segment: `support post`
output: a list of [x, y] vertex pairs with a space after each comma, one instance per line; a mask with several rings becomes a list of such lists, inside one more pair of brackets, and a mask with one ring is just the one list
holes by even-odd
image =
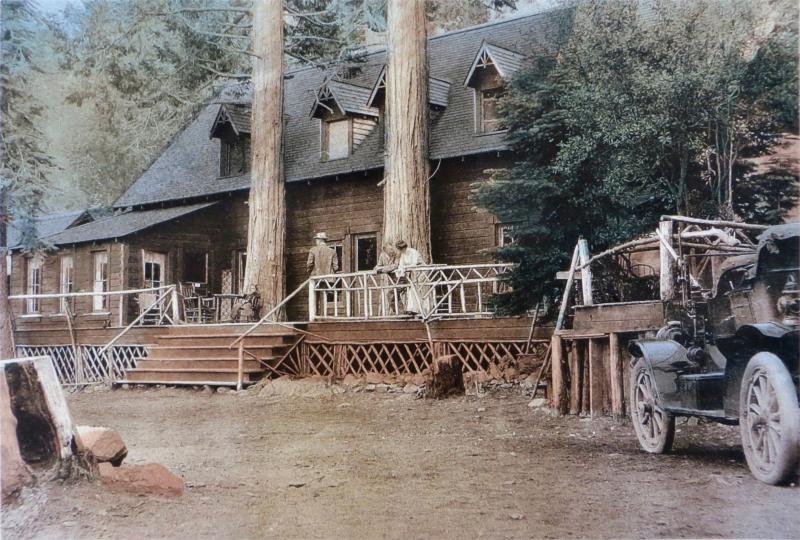
[[576, 245], [571, 262], [569, 273], [566, 285], [563, 293], [562, 300], [555, 328], [555, 331], [559, 331], [563, 326], [573, 282], [576, 268], [578, 263], [579, 251], [578, 245]]
[[551, 339], [551, 351], [552, 355], [551, 370], [551, 407], [561, 414], [566, 413], [566, 407], [564, 377], [563, 371], [564, 357], [563, 342], [560, 336], [554, 335]]
[[180, 310], [177, 288], [173, 284], [171, 291], [171, 306], [173, 323], [177, 323], [181, 321], [180, 316]]
[[581, 281], [583, 301], [583, 305], [593, 305], [593, 299], [592, 276], [589, 262], [591, 257], [590, 256], [588, 241], [581, 237], [578, 242], [578, 246], [581, 269]]
[[604, 348], [603, 340], [599, 338], [590, 338], [589, 343], [589, 390], [590, 412], [592, 418], [602, 416], [604, 412], [605, 398], [605, 373], [603, 368], [604, 364]]
[[669, 301], [673, 299], [675, 294], [674, 284], [676, 262], [670, 252], [673, 240], [673, 222], [668, 220], [660, 221], [658, 233], [661, 238], [659, 245], [660, 263], [660, 297], [662, 301]]
[[577, 415], [580, 413], [581, 389], [581, 356], [580, 352], [581, 342], [575, 339], [568, 354], [568, 358], [570, 377], [569, 408], [570, 415]]
[[317, 307], [315, 286], [316, 284], [314, 279], [308, 279], [308, 313], [309, 321], [312, 322], [315, 320], [316, 316]]
[[240, 341], [238, 347], [238, 355], [237, 378], [237, 391], [242, 390], [243, 382], [243, 366], [244, 358], [243, 360], [244, 350], [244, 341]]
[[611, 390], [611, 401], [613, 417], [618, 420], [624, 416], [623, 379], [622, 374], [622, 365], [619, 335], [616, 333], [610, 333], [609, 338], [610, 372]]

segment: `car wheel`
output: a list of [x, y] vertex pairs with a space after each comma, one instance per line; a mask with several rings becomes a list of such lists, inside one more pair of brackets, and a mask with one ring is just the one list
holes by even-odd
[[644, 359], [638, 358], [631, 371], [630, 390], [630, 407], [631, 417], [637, 437], [642, 448], [649, 453], [659, 454], [668, 452], [672, 447], [675, 431], [675, 418], [659, 406], [655, 384], [651, 372], [648, 368]]
[[773, 485], [787, 481], [797, 468], [800, 449], [800, 409], [795, 388], [791, 376], [783, 362], [772, 353], [762, 352], [752, 357], [748, 363], [743, 376], [740, 393], [740, 429], [744, 453], [751, 472], [758, 480]]

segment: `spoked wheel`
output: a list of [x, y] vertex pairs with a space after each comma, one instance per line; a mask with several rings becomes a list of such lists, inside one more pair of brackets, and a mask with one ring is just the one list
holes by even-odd
[[787, 368], [778, 357], [770, 353], [763, 352], [755, 355], [748, 363], [741, 383], [740, 406], [740, 428], [743, 447], [746, 459], [752, 474], [758, 479], [766, 483], [774, 485], [784, 482], [795, 472], [798, 462], [800, 431], [800, 412], [795, 388]]
[[675, 418], [660, 407], [657, 401], [655, 384], [643, 358], [639, 358], [631, 371], [630, 408], [632, 420], [637, 437], [642, 448], [648, 452], [658, 454], [668, 452], [672, 446], [675, 430]]

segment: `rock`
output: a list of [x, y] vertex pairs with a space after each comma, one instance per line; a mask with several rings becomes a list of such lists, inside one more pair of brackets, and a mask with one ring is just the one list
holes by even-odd
[[419, 390], [419, 386], [418, 386], [414, 384], [406, 384], [403, 388], [403, 393], [408, 394], [416, 394]]
[[546, 407], [548, 403], [548, 400], [544, 398], [536, 398], [529, 402], [528, 406], [532, 408], [539, 408]]
[[214, 389], [209, 385], [204, 385], [202, 388], [202, 393], [207, 394], [209, 395], [214, 393]]
[[348, 386], [355, 386], [361, 384], [362, 380], [352, 374], [346, 374], [342, 382], [343, 385]]
[[110, 428], [103, 427], [81, 426], [76, 426], [77, 433], [76, 442], [79, 451], [91, 454], [98, 463], [109, 462], [115, 467], [119, 467], [124, 459], [127, 455], [127, 447], [118, 433]]
[[519, 373], [516, 368], [510, 367], [505, 370], [504, 375], [505, 380], [510, 382], [515, 380], [519, 377]]
[[216, 393], [220, 394], [224, 394], [229, 393], [233, 390], [230, 388], [225, 386], [221, 386], [216, 389]]
[[452, 395], [463, 394], [465, 390], [463, 376], [461, 361], [454, 355], [447, 355], [434, 359], [431, 370], [433, 375], [431, 383], [430, 396], [436, 399], [444, 398]]
[[426, 384], [430, 381], [430, 377], [424, 373], [416, 374], [411, 377], [410, 383], [417, 386], [421, 386]]
[[483, 384], [489, 381], [489, 375], [486, 371], [480, 370], [475, 371], [468, 371], [463, 374], [464, 382], [465, 387], [469, 386], [473, 386], [476, 384]]
[[488, 410], [484, 407], [479, 407], [478, 409], [477, 407], [477, 412], [482, 413], [480, 412], [485, 412]]
[[533, 388], [536, 382], [536, 375], [532, 374], [531, 374], [524, 379], [521, 384], [523, 388], [528, 389], [529, 389]]
[[368, 384], [364, 387], [365, 391], [371, 392], [375, 391], [376, 387], [376, 385], [374, 384]]
[[102, 482], [110, 488], [138, 495], [153, 495], [169, 497], [181, 496], [184, 492], [185, 485], [183, 480], [160, 464], [150, 464], [134, 465], [126, 464], [120, 467], [114, 467], [107, 463], [101, 463], [98, 467], [99, 476]]
[[488, 378], [492, 380], [499, 380], [503, 378], [503, 372], [497, 364], [492, 363], [489, 367], [488, 374]]
[[384, 375], [376, 372], [367, 372], [365, 376], [365, 381], [366, 379], [367, 384], [372, 385], [379, 384], [384, 382]]
[[383, 391], [385, 392], [389, 390], [390, 389], [390, 385], [386, 384], [377, 384], [376, 386], [376, 390], [379, 391]]

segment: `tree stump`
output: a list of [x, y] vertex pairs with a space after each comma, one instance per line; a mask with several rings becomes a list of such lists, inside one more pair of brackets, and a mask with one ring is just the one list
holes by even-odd
[[437, 357], [433, 362], [431, 371], [432, 375], [430, 390], [428, 394], [430, 398], [440, 399], [455, 395], [459, 395], [464, 393], [464, 381], [461, 363], [457, 357], [453, 355]]

